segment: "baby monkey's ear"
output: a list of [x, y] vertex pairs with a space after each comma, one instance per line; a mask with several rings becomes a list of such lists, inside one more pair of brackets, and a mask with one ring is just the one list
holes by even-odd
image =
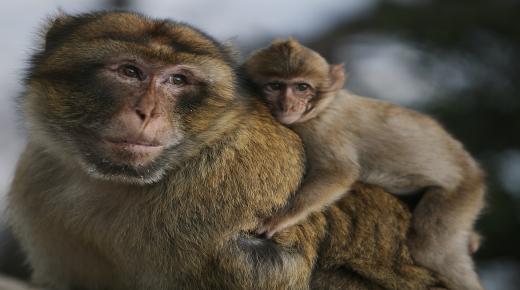
[[43, 33], [44, 33], [45, 46], [45, 50], [51, 49], [55, 47], [67, 37], [71, 32], [70, 28], [74, 18], [66, 14], [62, 11], [59, 11], [56, 15], [50, 17], [47, 25]]
[[329, 71], [329, 75], [330, 81], [329, 91], [336, 91], [342, 89], [344, 86], [346, 78], [345, 74], [344, 65], [343, 63], [339, 64], [334, 64], [330, 65]]

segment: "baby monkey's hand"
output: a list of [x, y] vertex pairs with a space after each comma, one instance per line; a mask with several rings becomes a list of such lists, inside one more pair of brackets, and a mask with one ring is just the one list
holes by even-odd
[[272, 216], [264, 220], [262, 224], [261, 224], [256, 231], [256, 234], [260, 235], [264, 234], [266, 238], [270, 238], [276, 233], [291, 226], [299, 223], [305, 219], [305, 215], [300, 214], [296, 214], [284, 209], [276, 213]]

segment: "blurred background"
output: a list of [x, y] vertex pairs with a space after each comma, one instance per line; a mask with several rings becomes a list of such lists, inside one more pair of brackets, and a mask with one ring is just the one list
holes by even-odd
[[[67, 13], [79, 13], [94, 10], [115, 8], [138, 11], [154, 17], [170, 18], [190, 23], [220, 40], [234, 42], [244, 56], [254, 49], [268, 45], [273, 38], [292, 36], [321, 53], [331, 62], [345, 62], [348, 75], [347, 88], [356, 93], [390, 101], [428, 113], [436, 118], [478, 158], [488, 174], [488, 206], [477, 227], [486, 238], [476, 257], [479, 272], [486, 288], [492, 290], [519, 289], [520, 281], [520, 86], [519, 82], [520, 72], [520, 2], [515, 0], [392, 0], [336, 0], [296, 1], [267, 0], [257, 1], [225, 0], [155, 0], [149, 1], [113, 0], [65, 1], [51, 0], [13, 1], [5, 0], [0, 3], [0, 31], [1, 47], [0, 62], [3, 68], [0, 72], [0, 195], [2, 212], [5, 207], [5, 198], [17, 159], [25, 143], [22, 124], [18, 119], [14, 100], [21, 90], [20, 80], [29, 55], [38, 44], [40, 28], [49, 16], [61, 10]], [[0, 238], [0, 272], [26, 278], [27, 272], [19, 263], [21, 255], [4, 228]]]

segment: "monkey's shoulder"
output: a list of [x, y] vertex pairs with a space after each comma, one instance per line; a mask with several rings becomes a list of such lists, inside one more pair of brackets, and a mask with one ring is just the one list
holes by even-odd
[[245, 127], [245, 131], [255, 135], [254, 141], [259, 147], [271, 152], [277, 151], [279, 150], [291, 153], [290, 155], [301, 155], [303, 149], [301, 141], [298, 135], [292, 130], [281, 124], [275, 120], [265, 105], [258, 101], [254, 101], [252, 105], [252, 110], [250, 116], [247, 120], [247, 127]]
[[[195, 179], [186, 191], [213, 191], [216, 196], [224, 195], [228, 199], [245, 204], [259, 202], [258, 196], [262, 196], [263, 202], [254, 206], [258, 208], [265, 204], [269, 208], [283, 203], [287, 197], [299, 187], [304, 170], [304, 155], [302, 142], [298, 136], [289, 129], [273, 120], [269, 112], [262, 104], [253, 104], [238, 121], [229, 132], [217, 142], [205, 148], [188, 164], [182, 168], [180, 172], [172, 172], [170, 182], [174, 184], [184, 184], [185, 175], [189, 175], [193, 167], [198, 169], [198, 175], [191, 177]], [[271, 203], [265, 201], [271, 200]]]

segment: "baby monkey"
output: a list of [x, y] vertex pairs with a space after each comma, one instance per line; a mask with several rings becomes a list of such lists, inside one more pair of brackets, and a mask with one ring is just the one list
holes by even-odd
[[300, 222], [310, 214], [326, 207], [348, 192], [351, 185], [356, 181], [377, 185], [396, 195], [425, 192], [413, 212], [413, 227], [410, 232], [409, 246], [416, 261], [420, 264], [439, 272], [452, 282], [454, 289], [481, 289], [468, 248], [475, 247], [473, 227], [477, 217], [484, 204], [484, 178], [480, 168], [464, 147], [431, 118], [422, 114], [385, 102], [353, 95], [343, 89], [345, 76], [343, 64], [330, 64], [317, 53], [303, 46], [293, 39], [273, 42], [269, 47], [254, 52], [243, 65], [246, 76], [258, 89], [276, 119], [298, 133], [304, 143], [308, 161], [308, 171], [300, 190], [287, 205], [262, 223], [257, 232], [268, 237], [285, 228]]

